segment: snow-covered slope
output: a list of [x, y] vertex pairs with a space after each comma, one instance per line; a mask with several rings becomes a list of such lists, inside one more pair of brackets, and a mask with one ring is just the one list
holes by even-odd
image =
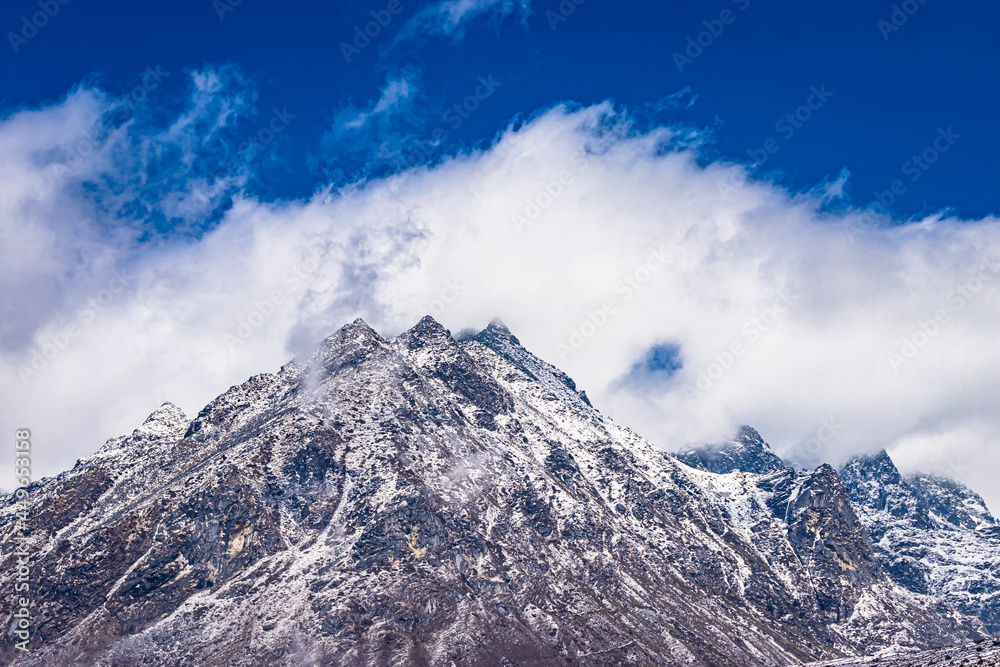
[[[67, 473], [31, 485], [33, 653], [19, 658], [6, 643], [1, 659], [23, 665], [112, 664], [586, 665], [646, 664], [777, 665], [866, 653], [894, 646], [922, 648], [984, 637], [983, 625], [932, 598], [905, 591], [886, 576], [834, 470], [718, 475], [691, 469], [598, 412], [566, 375], [530, 354], [499, 322], [460, 342], [429, 317], [395, 339], [384, 339], [359, 320], [330, 336], [308, 357], [229, 389], [191, 420], [165, 404], [131, 435], [115, 439]], [[13, 499], [7, 495], [0, 510], [0, 534], [6, 539], [14, 528]], [[0, 586], [10, 591], [13, 560], [6, 554], [0, 564]]]
[[1000, 639], [985, 639], [969, 645], [942, 648], [918, 652], [907, 652], [889, 651], [859, 659], [852, 658], [812, 663], [809, 667], [862, 667], [867, 666], [888, 667], [933, 667], [937, 666], [974, 667], [995, 667], [1000, 665]]
[[712, 472], [723, 473], [738, 471], [764, 474], [784, 469], [785, 465], [781, 458], [776, 455], [755, 429], [746, 425], [741, 426], [735, 439], [724, 443], [702, 446], [698, 448], [686, 448], [675, 455], [677, 459], [693, 467]]
[[1000, 526], [988, 510], [981, 497], [955, 481], [926, 475], [902, 477], [886, 451], [875, 455], [856, 457], [843, 466], [840, 474], [848, 488], [859, 517], [869, 530], [879, 558], [892, 578], [912, 591], [939, 596], [953, 606], [984, 621], [992, 634], [1000, 633]]

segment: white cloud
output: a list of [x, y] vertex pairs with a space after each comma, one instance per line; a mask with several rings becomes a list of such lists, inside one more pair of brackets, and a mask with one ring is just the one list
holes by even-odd
[[415, 102], [422, 96], [419, 71], [410, 68], [387, 75], [377, 99], [362, 107], [346, 101], [335, 113], [332, 127], [323, 135], [322, 146], [324, 157], [331, 158], [330, 167], [341, 168], [345, 163], [345, 158], [354, 158], [367, 169], [397, 159], [407, 144], [423, 127], [425, 119], [415, 108]]
[[[605, 104], [584, 108], [555, 107], [504, 133], [493, 146], [422, 168], [299, 201], [270, 203], [243, 196], [201, 240], [136, 246], [103, 233], [101, 216], [73, 186], [73, 180], [31, 157], [55, 148], [98, 115], [105, 102], [98, 93], [78, 93], [53, 108], [18, 113], [0, 123], [0, 170], [13, 176], [5, 190], [4, 291], [11, 298], [4, 317], [22, 327], [5, 329], [0, 367], [3, 429], [30, 426], [36, 433], [36, 474], [60, 471], [116, 433], [129, 431], [162, 400], [174, 400], [192, 415], [218, 393], [258, 372], [275, 370], [291, 356], [359, 315], [387, 336], [399, 333], [429, 311], [452, 330], [482, 326], [499, 315], [529, 348], [568, 371], [599, 407], [667, 449], [729, 435], [740, 422], [756, 426], [778, 451], [839, 463], [850, 454], [887, 447], [907, 469], [930, 467], [963, 479], [1000, 509], [993, 473], [1000, 463], [1000, 415], [995, 408], [1000, 359], [994, 336], [999, 324], [998, 220], [959, 221], [937, 216], [903, 225], [860, 211], [823, 213], [823, 203], [842, 194], [842, 178], [802, 195], [748, 177], [741, 166], [719, 162], [699, 166], [697, 134], [668, 128], [638, 133], [625, 114]], [[26, 384], [17, 375], [32, 351], [59, 337], [82, 303], [106, 290], [112, 267], [128, 267], [128, 283]], [[629, 389], [626, 375], [654, 344], [679, 343], [684, 366], [674, 378]], [[837, 427], [829, 438], [822, 428], [832, 418]]]
[[391, 50], [406, 42], [419, 41], [430, 36], [449, 36], [456, 40], [463, 39], [470, 24], [478, 20], [501, 21], [513, 14], [519, 15], [522, 21], [526, 20], [530, 12], [530, 0], [443, 0], [429, 6], [421, 11], [402, 27], [390, 47]]

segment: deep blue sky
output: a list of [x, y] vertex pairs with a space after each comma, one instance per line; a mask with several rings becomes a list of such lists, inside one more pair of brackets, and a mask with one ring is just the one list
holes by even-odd
[[[663, 3], [587, 0], [553, 30], [545, 13], [560, 8], [557, 0], [534, 2], [525, 26], [515, 14], [500, 22], [475, 21], [461, 40], [443, 36], [412, 40], [389, 54], [379, 52], [427, 2], [402, 1], [403, 11], [349, 64], [339, 46], [386, 1], [282, 3], [246, 0], [220, 20], [211, 0], [160, 2], [70, 1], [15, 54], [7, 34], [22, 30], [22, 17], [40, 12], [38, 2], [5, 0], [0, 10], [3, 112], [56, 100], [81, 80], [93, 80], [112, 93], [121, 93], [137, 83], [146, 67], [158, 65], [173, 73], [208, 65], [236, 64], [255, 85], [261, 116], [247, 121], [247, 131], [267, 121], [272, 107], [286, 108], [297, 117], [282, 136], [278, 151], [287, 166], [271, 170], [254, 185], [268, 196], [301, 196], [325, 182], [324, 170], [357, 173], [357, 158], [321, 151], [322, 140], [338, 108], [349, 102], [362, 106], [376, 100], [389, 72], [416, 71], [423, 91], [411, 129], [418, 135], [443, 125], [442, 112], [475, 90], [477, 77], [491, 75], [502, 85], [456, 132], [449, 132], [444, 152], [490, 139], [514, 117], [566, 100], [587, 104], [607, 99], [636, 110], [689, 86], [698, 99], [693, 106], [657, 117], [712, 129], [719, 154], [749, 162], [748, 150], [761, 148], [770, 136], [780, 148], [761, 169], [778, 169], [783, 183], [804, 189], [849, 169], [851, 196], [862, 205], [898, 178], [907, 187], [892, 208], [903, 217], [946, 207], [967, 218], [998, 211], [996, 185], [1000, 179], [1000, 134], [996, 130], [1000, 93], [1000, 5], [994, 2], [911, 1], [912, 16], [885, 40], [877, 21], [891, 20], [893, 2], [802, 3], [755, 0]], [[734, 20], [680, 73], [672, 57], [726, 9]], [[774, 124], [808, 100], [813, 85], [834, 93], [789, 139]], [[903, 171], [905, 161], [932, 145], [940, 127], [960, 136], [928, 171]], [[175, 75], [157, 93], [166, 98], [182, 92], [183, 78]]]

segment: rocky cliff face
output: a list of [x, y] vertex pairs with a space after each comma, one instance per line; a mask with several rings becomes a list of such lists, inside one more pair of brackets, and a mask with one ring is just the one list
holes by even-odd
[[692, 467], [721, 474], [737, 471], [764, 474], [784, 469], [786, 465], [771, 449], [756, 430], [745, 425], [740, 427], [735, 439], [724, 443], [702, 446], [698, 448], [686, 448], [675, 455], [677, 459]]
[[[807, 475], [786, 470], [718, 475], [684, 466], [594, 409], [566, 375], [530, 354], [499, 322], [459, 342], [429, 317], [395, 339], [384, 339], [359, 320], [324, 340], [311, 356], [229, 389], [190, 420], [167, 403], [130, 435], [114, 439], [72, 470], [31, 485], [33, 653], [19, 657], [5, 643], [4, 663], [116, 665], [398, 664], [603, 665], [636, 664], [775, 665], [870, 652], [889, 646], [925, 647], [980, 638], [983, 625], [938, 602], [896, 586], [885, 574], [835, 472], [827, 466]], [[8, 536], [15, 527], [11, 496], [0, 511], [0, 535]], [[6, 555], [0, 565], [0, 586], [10, 591], [13, 561]]]
[[1000, 633], [1000, 526], [991, 515], [981, 497], [957, 482], [927, 475], [902, 477], [886, 451], [878, 454], [853, 458], [840, 471], [861, 520], [868, 528], [880, 560], [891, 577], [911, 591], [938, 596], [956, 608], [980, 618], [992, 633]]

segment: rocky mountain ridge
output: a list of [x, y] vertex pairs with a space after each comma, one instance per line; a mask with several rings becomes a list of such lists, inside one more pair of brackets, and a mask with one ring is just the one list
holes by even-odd
[[[881, 566], [894, 581], [913, 592], [938, 597], [962, 612], [978, 617], [994, 635], [1000, 632], [1000, 527], [979, 495], [954, 480], [924, 474], [902, 475], [888, 454], [883, 450], [877, 454], [854, 457], [839, 470], [838, 475], [848, 492], [855, 514], [868, 533]], [[683, 450], [676, 455], [678, 459], [694, 467], [723, 474], [743, 470], [766, 475], [793, 468], [781, 460], [752, 428], [744, 425], [735, 439], [728, 442]]]
[[893, 579], [910, 590], [939, 597], [957, 609], [980, 618], [992, 633], [1000, 635], [1000, 525], [991, 514], [980, 496], [954, 480], [923, 474], [902, 476], [885, 450], [877, 454], [852, 458], [839, 472], [848, 489], [859, 517], [867, 527], [880, 560]]
[[783, 460], [773, 452], [757, 431], [750, 426], [744, 425], [739, 428], [736, 439], [724, 443], [704, 445], [697, 448], [688, 447], [675, 454], [676, 458], [688, 465], [699, 469], [722, 474], [738, 471], [765, 474], [781, 470], [787, 467]]
[[[0, 657], [9, 664], [164, 665], [628, 664], [779, 665], [868, 653], [890, 647], [924, 648], [985, 637], [983, 624], [932, 598], [903, 589], [886, 575], [835, 471], [714, 474], [684, 465], [596, 410], [565, 374], [529, 353], [500, 322], [459, 341], [430, 317], [395, 338], [384, 339], [359, 319], [321, 342], [310, 356], [228, 389], [190, 420], [172, 405], [164, 404], [130, 435], [114, 439], [66, 473], [31, 484], [33, 639], [29, 656], [15, 655], [7, 643]], [[11, 495], [0, 505], [0, 535], [6, 540], [15, 526]], [[0, 586], [9, 591], [13, 563], [6, 552], [0, 564]]]

